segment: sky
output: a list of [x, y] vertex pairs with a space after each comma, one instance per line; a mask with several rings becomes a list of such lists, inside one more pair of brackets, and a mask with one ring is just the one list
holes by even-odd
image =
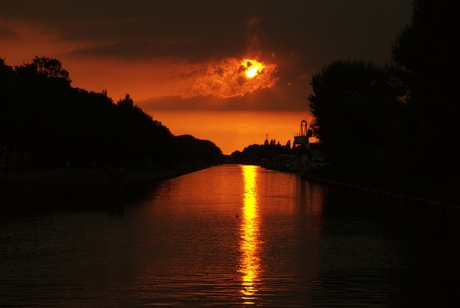
[[174, 135], [190, 134], [197, 138], [212, 140], [226, 155], [252, 144], [262, 144], [266, 138], [285, 144], [299, 132], [301, 120], [312, 121], [307, 98], [312, 92], [310, 81], [312, 75], [335, 60], [363, 60], [382, 65], [391, 61], [391, 47], [399, 31], [410, 22], [412, 9], [411, 0], [228, 0], [161, 0], [35, 0], [0, 0], [0, 58], [5, 59], [7, 65], [13, 66], [31, 62], [36, 55], [59, 59], [72, 78], [72, 86], [96, 92], [106, 90], [115, 103], [128, 93], [139, 107], [169, 128]]

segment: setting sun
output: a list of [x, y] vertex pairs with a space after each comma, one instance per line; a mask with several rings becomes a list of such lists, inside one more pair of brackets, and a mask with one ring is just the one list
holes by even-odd
[[262, 70], [265, 67], [260, 62], [253, 60], [244, 60], [242, 64], [246, 69], [245, 72], [246, 77], [249, 78], [253, 78], [257, 76]]
[[245, 73], [248, 78], [252, 78], [256, 76], [258, 74], [259, 68], [258, 66], [251, 66], [251, 67], [247, 69]]
[[[195, 64], [187, 69], [191, 74], [189, 78], [193, 83], [190, 89], [182, 95], [186, 98], [211, 95], [222, 98], [241, 97], [256, 90], [272, 87], [278, 79], [275, 75], [277, 68], [277, 64], [267, 62], [263, 64], [256, 60], [251, 59], [250, 57], [240, 58], [229, 57], [215, 61], [206, 62], [201, 67]], [[187, 78], [181, 78], [182, 82], [185, 83]]]

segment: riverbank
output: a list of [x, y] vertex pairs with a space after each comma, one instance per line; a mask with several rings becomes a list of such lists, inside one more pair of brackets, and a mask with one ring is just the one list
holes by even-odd
[[401, 175], [393, 180], [381, 181], [383, 180], [370, 177], [365, 179], [349, 178], [345, 178], [339, 174], [329, 171], [325, 171], [308, 175], [307, 177], [312, 180], [316, 179], [320, 181], [339, 183], [343, 185], [348, 185], [360, 187], [371, 190], [384, 191], [392, 194], [403, 195], [409, 198], [416, 198], [458, 206], [460, 205], [460, 180], [442, 180], [434, 181], [430, 179], [406, 177]]
[[14, 172], [0, 174], [0, 209], [9, 210], [54, 207], [63, 204], [76, 204], [92, 206], [97, 203], [103, 206], [109, 206], [123, 203], [127, 198], [137, 194], [141, 194], [162, 181], [200, 170], [209, 167], [203, 165], [197, 166], [183, 165], [166, 167], [138, 168], [114, 169], [66, 168], [50, 170], [30, 171], [20, 173]]
[[411, 216], [415, 215], [430, 223], [439, 223], [439, 226], [448, 227], [452, 230], [458, 231], [460, 226], [460, 207], [458, 186], [455, 181], [444, 181], [436, 183], [432, 181], [408, 181], [405, 185], [401, 185], [395, 189], [391, 190], [381, 188], [384, 186], [372, 185], [372, 182], [363, 182], [340, 179], [332, 173], [325, 172], [302, 175], [302, 178], [308, 181], [316, 182], [335, 187], [349, 194], [371, 199], [383, 201], [390, 205], [390, 211], [410, 213]]

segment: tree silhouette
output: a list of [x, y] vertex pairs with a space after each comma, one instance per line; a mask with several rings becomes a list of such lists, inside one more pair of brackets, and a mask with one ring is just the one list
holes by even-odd
[[454, 176], [460, 172], [460, 164], [458, 157], [460, 150], [459, 140], [460, 130], [460, 122], [458, 118], [460, 111], [460, 97], [457, 93], [460, 79], [460, 17], [460, 2], [456, 0], [414, 0], [413, 5], [413, 11], [411, 23], [400, 32], [392, 48], [392, 55], [394, 63], [393, 75], [400, 86], [406, 100], [400, 144], [409, 154], [407, 161], [413, 165], [414, 172], [419, 172], [428, 176], [435, 176], [442, 178], [449, 176]]
[[275, 140], [271, 140], [269, 145], [266, 139], [263, 145], [255, 144], [250, 145], [244, 148], [242, 152], [238, 151], [234, 151], [230, 156], [231, 163], [254, 164], [261, 164], [264, 159], [274, 159], [278, 156], [282, 154], [290, 154], [294, 155], [295, 151], [287, 146], [283, 146], [278, 142], [277, 144]]
[[[16, 149], [21, 156], [20, 167], [25, 167], [25, 157], [29, 158], [30, 167], [46, 169], [65, 166], [67, 161], [73, 166], [89, 166], [94, 164], [121, 167], [141, 165], [169, 165], [188, 160], [187, 151], [182, 155], [178, 155], [176, 140], [169, 129], [153, 118], [136, 105], [129, 94], [115, 104], [106, 91], [99, 93], [71, 87], [69, 73], [62, 66], [60, 60], [44, 57], [36, 57], [33, 61], [13, 68], [6, 65], [5, 60], [0, 58], [0, 143]], [[222, 153], [212, 142], [195, 140], [192, 147], [198, 151], [202, 166], [220, 161]]]
[[205, 165], [206, 162], [215, 164], [222, 163], [223, 156], [221, 151], [212, 141], [206, 140], [198, 139], [190, 135], [181, 135], [175, 137], [175, 145], [174, 158], [178, 160], [189, 164], [191, 163], [197, 165]]
[[15, 83], [15, 74], [13, 68], [7, 65], [6, 64], [4, 59], [0, 58], [0, 125], [1, 131], [5, 132], [6, 127], [12, 123], [9, 123], [10, 119], [8, 116], [8, 112], [12, 107]]
[[289, 139], [286, 143], [285, 147], [288, 149], [291, 149], [291, 142]]
[[331, 63], [312, 76], [311, 83], [314, 92], [308, 97], [310, 110], [315, 118], [313, 129], [315, 134], [323, 144], [329, 159], [336, 164], [341, 164], [347, 158], [347, 154], [358, 151], [373, 153], [384, 147], [391, 137], [394, 122], [397, 117], [399, 106], [396, 89], [390, 84], [388, 71], [373, 64], [360, 61], [343, 61], [339, 60]]
[[31, 66], [35, 67], [36, 71], [44, 75], [49, 78], [56, 78], [61, 79], [65, 81], [69, 84], [71, 83], [69, 76], [69, 72], [62, 67], [62, 63], [58, 60], [53, 58], [41, 57], [36, 56], [33, 60]]

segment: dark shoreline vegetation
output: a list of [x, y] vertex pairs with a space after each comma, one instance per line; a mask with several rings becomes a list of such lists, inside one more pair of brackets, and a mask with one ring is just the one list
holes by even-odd
[[[336, 60], [313, 75], [311, 81], [313, 92], [308, 98], [308, 105], [314, 118], [310, 127], [321, 143], [324, 154], [331, 163], [330, 169], [318, 176], [344, 183], [460, 206], [460, 120], [460, 97], [458, 90], [460, 75], [460, 18], [460, 3], [456, 0], [414, 0], [412, 22], [400, 31], [392, 47], [392, 62], [382, 67], [362, 60]], [[166, 127], [136, 106], [129, 95], [115, 103], [105, 90], [99, 93], [71, 87], [69, 74], [58, 60], [37, 56], [31, 63], [10, 67], [0, 57], [0, 164], [0, 192], [15, 190], [20, 193], [45, 186], [47, 174], [60, 170], [70, 170], [77, 180], [80, 170], [95, 169], [102, 177], [107, 176], [107, 170], [125, 169], [125, 181], [130, 182], [132, 177], [156, 178], [164, 170], [183, 172], [222, 163], [224, 159], [221, 150], [210, 141], [197, 139], [190, 135], [174, 136]], [[270, 142], [264, 145], [250, 145], [241, 152], [236, 150], [229, 158], [232, 163], [259, 164], [262, 159], [293, 151], [290, 147]], [[35, 184], [18, 184], [28, 182], [27, 177], [36, 179]]]
[[135, 104], [129, 94], [115, 103], [105, 90], [99, 93], [72, 87], [68, 72], [63, 67], [59, 60], [42, 57], [37, 57], [30, 63], [14, 67], [7, 66], [4, 59], [0, 59], [0, 132], [0, 145], [2, 149], [1, 161], [3, 171], [8, 172], [11, 168], [17, 171], [36, 170], [47, 170], [64, 167], [89, 167], [120, 168], [142, 165], [151, 167], [158, 166], [171, 166], [195, 163], [219, 163], [222, 159], [222, 152], [215, 144], [208, 140], [201, 140], [189, 135], [174, 136], [167, 127], [147, 114]]
[[159, 167], [152, 169], [145, 168], [115, 169], [106, 170], [102, 169], [79, 168], [71, 170], [67, 168], [50, 170], [30, 171], [22, 173], [11, 173], [7, 175], [0, 176], [0, 205], [0, 210], [11, 211], [54, 209], [71, 208], [75, 209], [98, 208], [109, 210], [116, 209], [127, 202], [148, 197], [154, 187], [163, 181], [209, 167], [204, 165], [186, 166], [178, 166], [172, 167]]
[[144, 182], [156, 182], [205, 167], [222, 163], [224, 158], [221, 150], [211, 141], [198, 139], [190, 135], [174, 136], [168, 128], [136, 106], [129, 94], [115, 103], [105, 90], [99, 93], [72, 87], [68, 72], [63, 68], [60, 60], [37, 56], [32, 62], [13, 67], [9, 66], [0, 57], [0, 194], [3, 201], [0, 207], [13, 203], [27, 195], [41, 195], [72, 191], [80, 195], [99, 187], [107, 186], [114, 171], [122, 169], [126, 187]]
[[[405, 27], [398, 33], [391, 49], [392, 62], [382, 67], [362, 60], [337, 60], [326, 66], [312, 76], [311, 83], [313, 92], [307, 99], [314, 120], [309, 126], [321, 143], [323, 153], [331, 164], [330, 169], [317, 176], [335, 181], [460, 206], [460, 97], [458, 88], [460, 79], [460, 37], [457, 32], [460, 27], [460, 2], [453, 0], [414, 0], [411, 24]], [[263, 152], [267, 149], [247, 148], [234, 156], [244, 163], [257, 156], [254, 152]]]
[[[391, 179], [382, 179], [382, 174], [378, 172], [363, 172], [353, 176], [348, 172], [331, 167], [331, 168], [313, 172], [305, 177], [311, 180], [319, 179], [320, 180], [330, 181], [391, 193], [397, 195], [401, 195], [412, 198], [418, 198], [429, 201], [433, 201], [448, 205], [460, 206], [460, 179], [456, 178], [437, 179], [425, 177], [416, 178], [409, 174], [400, 173], [399, 176]], [[253, 165], [260, 165], [261, 159], [274, 158], [280, 155], [294, 155], [298, 156], [299, 150], [294, 148], [290, 148], [289, 145], [284, 146], [276, 143], [261, 145], [256, 144], [246, 147], [242, 152], [236, 151], [229, 157], [229, 162], [234, 163]], [[377, 168], [386, 169], [381, 166]], [[369, 169], [374, 166], [368, 166]]]

